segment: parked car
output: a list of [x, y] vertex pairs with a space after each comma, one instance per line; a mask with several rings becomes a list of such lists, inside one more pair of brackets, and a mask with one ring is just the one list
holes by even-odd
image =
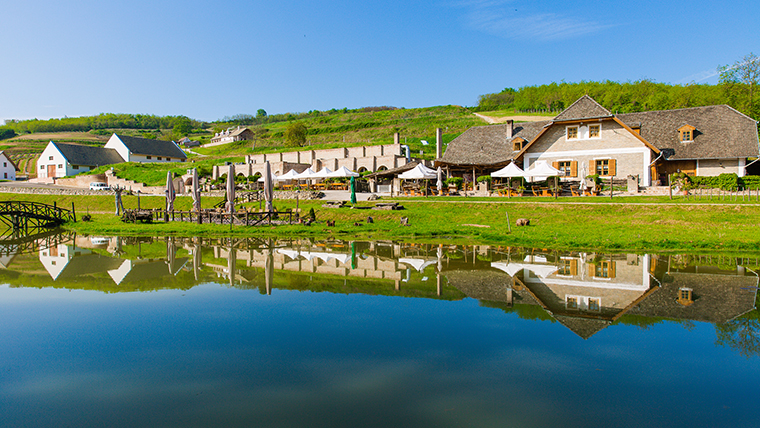
[[106, 183], [100, 182], [93, 182], [89, 184], [89, 189], [92, 190], [109, 190], [110, 188]]

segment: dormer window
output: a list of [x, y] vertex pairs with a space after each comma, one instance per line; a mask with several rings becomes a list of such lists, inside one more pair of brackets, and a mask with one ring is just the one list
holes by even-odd
[[684, 125], [678, 128], [679, 136], [679, 140], [682, 142], [690, 142], [694, 140], [694, 132], [696, 128], [690, 125]]
[[525, 140], [521, 138], [518, 137], [513, 140], [513, 151], [518, 151], [522, 150], [525, 144]]
[[693, 298], [692, 289], [690, 288], [679, 288], [677, 302], [684, 306], [690, 306], [694, 302]]

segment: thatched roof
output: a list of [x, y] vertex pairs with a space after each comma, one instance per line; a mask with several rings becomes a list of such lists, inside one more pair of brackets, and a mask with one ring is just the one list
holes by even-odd
[[440, 159], [436, 159], [437, 164], [465, 166], [488, 166], [493, 167], [509, 163], [518, 152], [513, 150], [513, 141], [518, 137], [528, 142], [535, 138], [543, 127], [552, 122], [546, 121], [534, 122], [515, 123], [512, 134], [512, 138], [507, 138], [509, 124], [478, 126], [469, 129], [448, 144], [446, 151]]
[[[661, 150], [672, 149], [676, 153], [668, 159], [697, 159], [740, 158], [757, 156], [760, 152], [756, 122], [751, 118], [726, 105], [709, 106], [670, 110], [620, 114], [616, 116], [630, 127], [640, 126], [640, 133], [643, 138]], [[690, 125], [696, 128], [691, 142], [681, 142], [678, 130], [682, 125]]]

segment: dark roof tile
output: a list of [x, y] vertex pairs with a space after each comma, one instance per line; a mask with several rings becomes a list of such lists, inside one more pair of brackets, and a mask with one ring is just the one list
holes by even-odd
[[112, 164], [123, 163], [124, 159], [120, 156], [116, 150], [76, 144], [62, 143], [51, 142], [63, 155], [71, 165], [77, 165], [95, 167]]
[[186, 155], [174, 142], [170, 141], [155, 140], [121, 135], [115, 134], [133, 154], [160, 156], [175, 158], [186, 159]]

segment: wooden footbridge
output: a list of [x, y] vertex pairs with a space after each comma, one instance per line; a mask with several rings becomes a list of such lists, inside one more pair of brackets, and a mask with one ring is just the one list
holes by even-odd
[[11, 235], [28, 234], [30, 229], [35, 230], [47, 229], [58, 227], [67, 222], [76, 222], [76, 215], [73, 203], [70, 210], [57, 207], [56, 204], [51, 205], [42, 203], [23, 201], [0, 201], [0, 223], [5, 224]]

